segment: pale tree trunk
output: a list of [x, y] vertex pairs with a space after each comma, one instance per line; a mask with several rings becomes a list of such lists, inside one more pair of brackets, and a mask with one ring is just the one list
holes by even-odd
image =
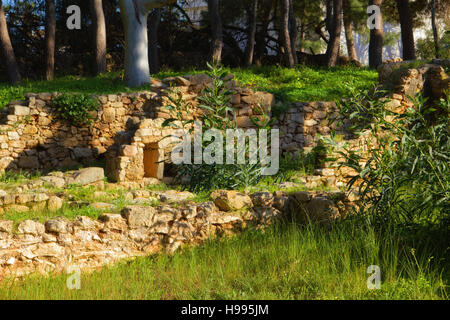
[[380, 14], [377, 18], [379, 19], [376, 24], [382, 27], [379, 29], [375, 28], [370, 31], [369, 56], [369, 67], [376, 68], [383, 63], [383, 44], [384, 40], [383, 23], [381, 11], [382, 4], [383, 0], [369, 0], [369, 5], [375, 5], [380, 7]]
[[92, 0], [92, 9], [94, 16], [94, 25], [95, 39], [94, 43], [95, 47], [95, 74], [99, 75], [107, 72], [106, 57], [107, 44], [106, 41], [106, 30], [105, 17], [103, 7], [102, 0]]
[[210, 18], [211, 26], [211, 36], [212, 40], [211, 51], [211, 55], [212, 61], [216, 63], [220, 62], [222, 57], [223, 41], [223, 33], [222, 20], [220, 14], [219, 0], [208, 0], [208, 9]]
[[45, 31], [46, 53], [46, 69], [45, 76], [46, 80], [54, 80], [55, 51], [55, 46], [56, 24], [56, 19], [55, 4], [54, 0], [46, 0], [46, 27]]
[[294, 10], [293, 1], [294, 0], [290, 0], [289, 3], [289, 24], [291, 47], [291, 53], [293, 57], [294, 63], [294, 64], [298, 64], [297, 50], [298, 34], [298, 29], [297, 22]]
[[248, 38], [248, 40], [245, 53], [246, 57], [245, 56], [246, 60], [245, 62], [247, 66], [251, 66], [253, 63], [254, 52], [255, 46], [255, 40], [257, 24], [257, 18], [258, 0], [253, 0], [252, 3], [251, 9], [249, 13]]
[[125, 79], [129, 87], [137, 87], [150, 83], [150, 73], [148, 53], [148, 41], [147, 20], [150, 10], [172, 4], [177, 0], [119, 0], [120, 7], [125, 36]]
[[345, 32], [347, 46], [348, 56], [350, 60], [357, 60], [357, 56], [353, 35], [353, 25], [352, 12], [350, 0], [344, 0], [343, 3], [343, 7], [344, 17], [343, 15]]
[[15, 85], [21, 83], [21, 78], [13, 49], [9, 35], [7, 25], [5, 13], [3, 6], [2, 1], [0, 0], [0, 44], [5, 60], [6, 67], [9, 80], [11, 84]]
[[337, 64], [340, 48], [340, 44], [342, 25], [342, 0], [333, 0], [333, 8], [332, 21], [330, 25], [331, 30], [329, 30], [330, 37], [327, 49], [326, 56], [326, 61], [328, 66], [334, 66]]
[[436, 54], [436, 58], [440, 59], [440, 55], [439, 50], [440, 52], [439, 37], [437, 28], [436, 17], [436, 5], [435, 0], [431, 0], [431, 19], [433, 34], [435, 49]]
[[158, 73], [160, 69], [159, 59], [158, 46], [158, 31], [161, 19], [162, 11], [160, 8], [154, 10], [150, 15], [149, 39], [150, 64], [150, 71], [153, 73]]
[[415, 49], [415, 45], [413, 29], [413, 24], [411, 11], [409, 5], [409, 0], [397, 0], [397, 7], [400, 19], [401, 30], [401, 34], [403, 47], [403, 60], [415, 60], [416, 58]]
[[292, 68], [296, 65], [295, 64], [292, 53], [291, 41], [289, 31], [289, 0], [281, 0], [281, 11], [280, 32], [279, 32], [281, 43], [281, 53], [285, 66]]

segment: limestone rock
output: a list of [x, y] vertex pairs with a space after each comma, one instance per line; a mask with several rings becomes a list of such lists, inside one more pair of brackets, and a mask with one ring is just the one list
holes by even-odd
[[221, 225], [239, 222], [242, 222], [242, 218], [237, 216], [231, 215], [226, 215], [222, 213], [212, 213], [208, 218], [209, 223], [213, 224], [214, 225]]
[[155, 208], [151, 207], [137, 206], [130, 206], [122, 209], [122, 216], [126, 219], [128, 224], [130, 228], [149, 227], [153, 226], [153, 217], [155, 216], [156, 212]]
[[100, 202], [96, 202], [91, 204], [90, 203], [90, 207], [97, 210], [114, 210], [115, 208], [115, 206], [113, 204]]
[[77, 216], [74, 222], [74, 226], [82, 230], [95, 230], [99, 228], [100, 227], [100, 223], [88, 217], [82, 216]]
[[17, 105], [16, 104], [13, 108], [13, 111], [14, 115], [19, 116], [26, 116], [30, 115], [30, 108], [28, 107]]
[[91, 167], [89, 168], [81, 169], [73, 174], [74, 181], [74, 184], [87, 185], [100, 181], [101, 181], [105, 178], [104, 169], [102, 168], [95, 167]]
[[182, 192], [179, 192], [174, 190], [170, 190], [162, 193], [159, 195], [159, 199], [163, 202], [182, 202], [194, 197], [195, 196], [191, 193], [186, 191]]
[[281, 213], [280, 211], [274, 208], [269, 206], [264, 206], [266, 207], [259, 207], [254, 209], [256, 214], [256, 216], [261, 223], [268, 224], [272, 222], [278, 217], [282, 214]]
[[274, 197], [272, 193], [266, 192], [257, 192], [256, 194], [255, 192], [252, 196], [253, 203], [255, 207], [260, 207], [271, 206], [273, 202]]
[[41, 223], [30, 220], [25, 220], [18, 225], [18, 230], [20, 234], [38, 235], [42, 235], [45, 231], [45, 226]]
[[61, 188], [65, 187], [66, 183], [64, 178], [57, 177], [53, 176], [45, 176], [41, 178], [41, 180], [53, 187], [57, 188]]
[[48, 210], [52, 211], [56, 211], [62, 208], [63, 204], [63, 200], [60, 198], [56, 196], [51, 196], [48, 201], [47, 207], [48, 205]]
[[127, 228], [127, 221], [119, 214], [105, 214], [98, 219], [104, 223], [104, 227], [107, 229], [115, 231], [125, 231]]
[[8, 210], [13, 211], [20, 213], [22, 213], [30, 211], [30, 209], [29, 207], [24, 205], [12, 204], [7, 207]]
[[59, 234], [60, 233], [67, 233], [67, 229], [66, 227], [67, 223], [61, 220], [57, 220], [59, 219], [55, 220], [50, 220], [45, 223], [45, 226], [46, 232], [51, 233], [55, 233]]
[[248, 195], [241, 193], [237, 191], [217, 190], [211, 194], [211, 198], [219, 209], [226, 212], [233, 210], [238, 210], [242, 209], [246, 207], [251, 207], [253, 203], [251, 199]]
[[13, 228], [13, 221], [0, 221], [0, 232], [2, 232], [11, 233]]

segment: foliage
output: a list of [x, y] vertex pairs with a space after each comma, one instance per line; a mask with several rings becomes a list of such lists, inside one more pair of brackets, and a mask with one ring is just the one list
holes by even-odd
[[[419, 58], [424, 60], [428, 60], [436, 58], [436, 54], [435, 45], [433, 37], [432, 31], [426, 32], [426, 37], [422, 39], [418, 39], [416, 44], [417, 48], [417, 54]], [[442, 36], [439, 42], [440, 46], [439, 55], [441, 59], [450, 59], [450, 31], [446, 31]]]
[[8, 170], [1, 173], [0, 174], [0, 185], [2, 189], [3, 187], [4, 189], [5, 185], [13, 185], [21, 183], [41, 177], [39, 172], [34, 173], [26, 172], [25, 172], [21, 170], [17, 172], [13, 172], [13, 171]]
[[[182, 164], [177, 166], [177, 174], [176, 178], [183, 186], [191, 191], [199, 192], [222, 188], [229, 189], [244, 187], [257, 184], [262, 177], [262, 173], [263, 167], [260, 160], [255, 163], [235, 164], [217, 164]], [[218, 65], [214, 65], [208, 64], [210, 70], [208, 73], [213, 80], [212, 85], [205, 88], [199, 98], [199, 106], [198, 107], [201, 111], [201, 115], [199, 119], [202, 124], [202, 134], [211, 129], [219, 130], [225, 136], [226, 129], [237, 129], [236, 115], [231, 103], [231, 98], [232, 92], [226, 88], [226, 80], [228, 76], [228, 72]], [[175, 116], [162, 124], [166, 127], [173, 127], [186, 130], [192, 134], [194, 130], [194, 119], [188, 115], [192, 112], [191, 105], [186, 105], [178, 92], [168, 94], [171, 104], [166, 108]], [[260, 129], [268, 129], [272, 123], [267, 114], [263, 113], [262, 119], [251, 118], [254, 125]], [[209, 145], [203, 140], [202, 149], [202, 153]], [[248, 145], [246, 144], [245, 154], [250, 158]], [[226, 142], [224, 138], [222, 150], [226, 150]]]
[[93, 97], [89, 95], [85, 94], [69, 94], [65, 93], [53, 99], [52, 103], [56, 108], [62, 118], [71, 122], [75, 125], [90, 124], [93, 119], [90, 112], [98, 110], [99, 105], [98, 101]]
[[[377, 222], [386, 222], [390, 221], [408, 223], [423, 221], [441, 222], [449, 218], [450, 208], [450, 175], [449, 162], [450, 158], [449, 119], [449, 101], [441, 100], [436, 107], [428, 104], [420, 95], [412, 99], [415, 105], [402, 115], [395, 114], [386, 109], [384, 102], [369, 94], [360, 94], [343, 106], [343, 111], [347, 111], [351, 120], [357, 124], [354, 128], [356, 133], [361, 134], [367, 129], [371, 129], [367, 147], [370, 153], [369, 157], [366, 161], [360, 152], [347, 150], [341, 153], [347, 161], [341, 164], [357, 170], [358, 174], [351, 180], [349, 187], [360, 183], [359, 190], [365, 208]], [[438, 117], [429, 117], [439, 110], [445, 113]], [[353, 102], [353, 107], [351, 114], [349, 107]], [[364, 95], [366, 103], [362, 103]]]

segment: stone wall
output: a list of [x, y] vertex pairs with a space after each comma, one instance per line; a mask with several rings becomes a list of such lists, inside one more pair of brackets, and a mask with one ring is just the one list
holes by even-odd
[[147, 116], [158, 100], [159, 95], [155, 92], [141, 92], [133, 94], [126, 94], [102, 96], [97, 97], [100, 105], [98, 113], [93, 111], [94, 123], [89, 126], [77, 127], [68, 122], [61, 119], [52, 106], [52, 100], [57, 94], [27, 94], [27, 100], [11, 102], [9, 106], [5, 108], [0, 127], [1, 157], [0, 170], [11, 169], [41, 170], [48, 171], [54, 168], [72, 167], [79, 163], [86, 164], [98, 157], [105, 154], [120, 136], [125, 135]]
[[157, 207], [134, 205], [125, 207], [120, 214], [105, 213], [97, 220], [81, 216], [72, 221], [61, 218], [52, 219], [42, 223], [30, 220], [21, 221], [16, 228], [13, 221], [0, 221], [0, 279], [11, 276], [20, 277], [33, 272], [43, 273], [54, 272], [63, 272], [70, 266], [77, 266], [84, 270], [91, 270], [123, 259], [163, 252], [173, 253], [184, 245], [196, 245], [211, 237], [239, 233], [245, 226], [263, 227], [272, 223], [277, 219], [294, 218], [301, 222], [313, 221], [319, 223], [327, 223], [346, 215], [351, 205], [343, 193], [318, 194], [303, 192], [289, 194], [281, 192], [272, 193], [262, 192], [250, 195], [232, 191], [219, 190], [211, 195], [213, 202], [180, 204], [176, 206], [168, 204]]
[[348, 138], [350, 137], [345, 129], [349, 122], [345, 122], [339, 128], [337, 121], [332, 124], [332, 120], [338, 119], [342, 119], [338, 109], [334, 102], [307, 102], [305, 103], [293, 103], [291, 108], [286, 112], [280, 115], [274, 125], [274, 128], [280, 128], [280, 146], [282, 151], [293, 153], [303, 150], [310, 150], [317, 145], [320, 136], [330, 136], [331, 130], [335, 130], [337, 134], [341, 134]]
[[432, 62], [415, 67], [413, 61], [399, 61], [383, 64], [378, 68], [379, 76], [379, 84], [385, 89], [389, 90], [390, 94], [387, 96], [390, 100], [388, 106], [392, 112], [405, 113], [406, 109], [413, 106], [409, 97], [413, 97], [420, 92], [431, 101], [438, 100], [442, 98], [446, 98], [444, 91], [450, 89], [450, 79], [444, 68], [450, 68], [450, 60], [433, 60]]
[[[56, 168], [70, 168], [82, 164], [86, 165], [103, 156], [110, 160], [107, 175], [114, 180], [141, 180], [145, 175], [143, 157], [145, 148], [150, 145], [156, 145], [162, 155], [166, 152], [165, 148], [171, 142], [161, 139], [175, 132], [162, 127], [164, 120], [172, 117], [166, 107], [170, 102], [167, 96], [167, 89], [171, 87], [182, 94], [184, 102], [192, 105], [193, 109], [190, 115], [194, 118], [200, 116], [197, 97], [204, 88], [212, 84], [212, 79], [206, 75], [166, 78], [162, 82], [154, 80], [150, 91], [127, 94], [97, 96], [99, 104], [98, 111], [92, 113], [94, 120], [92, 124], [79, 127], [61, 119], [56, 112], [52, 102], [59, 93], [26, 94], [26, 100], [12, 102], [0, 113], [0, 172], [9, 169], [39, 170], [47, 172]], [[233, 92], [232, 103], [238, 115], [237, 120], [240, 127], [244, 128], [252, 126], [249, 116], [259, 116], [259, 105], [269, 112], [275, 101], [273, 95], [237, 87], [232, 75], [227, 78], [226, 87]]]

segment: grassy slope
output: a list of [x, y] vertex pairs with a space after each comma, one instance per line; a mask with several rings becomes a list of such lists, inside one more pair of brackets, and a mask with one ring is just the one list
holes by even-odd
[[[333, 100], [348, 96], [349, 90], [348, 85], [361, 89], [368, 88], [376, 84], [377, 73], [371, 70], [355, 68], [311, 68], [300, 66], [295, 69], [289, 69], [272, 66], [267, 66], [248, 69], [229, 69], [236, 77], [242, 85], [251, 85], [256, 89], [274, 93], [278, 99], [286, 102], [293, 101], [314, 101]], [[71, 76], [62, 77], [52, 81], [29, 81], [25, 80], [21, 86], [13, 87], [5, 83], [0, 83], [0, 108], [12, 100], [19, 100], [24, 98], [25, 93], [31, 92], [35, 93], [44, 92], [80, 92], [92, 94], [108, 94], [137, 91], [139, 89], [127, 88], [120, 79], [119, 73], [111, 73], [97, 78], [82, 78]], [[171, 76], [206, 72], [202, 70], [189, 70], [181, 72], [162, 72], [153, 76], [160, 78]]]
[[[260, 231], [247, 231], [234, 238], [211, 241], [204, 246], [186, 250], [173, 256], [159, 255], [122, 263], [93, 273], [82, 275], [81, 290], [69, 291], [66, 286], [68, 274], [45, 278], [35, 275], [23, 282], [0, 284], [0, 299], [443, 299], [447, 299], [440, 269], [427, 262], [432, 254], [438, 259], [440, 243], [432, 245], [421, 239], [421, 247], [431, 246], [435, 251], [418, 249], [412, 254], [409, 246], [389, 234], [377, 235], [370, 227], [362, 227], [360, 222], [348, 221], [332, 228], [322, 228], [315, 226], [301, 228], [293, 224], [271, 227], [264, 233]], [[366, 272], [369, 265], [380, 265], [383, 281], [381, 290], [368, 290], [366, 283], [369, 276]]]
[[[271, 228], [264, 233], [257, 231], [248, 231], [232, 239], [211, 241], [204, 246], [186, 250], [173, 256], [159, 255], [127, 262], [90, 274], [83, 275], [81, 291], [69, 291], [66, 287], [67, 275], [44, 278], [35, 275], [22, 282], [0, 282], [0, 299], [338, 299], [448, 299], [443, 283], [448, 284], [448, 277], [445, 256], [448, 252], [447, 237], [433, 236], [426, 231], [424, 240], [406, 244], [402, 237], [389, 234], [377, 235], [372, 229], [350, 221], [329, 230], [317, 227], [301, 228], [292, 225]], [[270, 66], [248, 70], [231, 70], [242, 84], [251, 85], [259, 90], [272, 92], [285, 101], [332, 100], [347, 96], [348, 92], [347, 84], [360, 89], [372, 86], [376, 80], [376, 72], [352, 68], [314, 69], [300, 67], [294, 71]], [[21, 87], [14, 88], [0, 83], [0, 106], [14, 99], [22, 99], [25, 92], [43, 92], [64, 91], [100, 94], [134, 91], [125, 87], [116, 74], [109, 74], [99, 78], [82, 78], [66, 77], [50, 82], [27, 82]], [[373, 291], [367, 290], [366, 283], [367, 279], [366, 268], [373, 264], [381, 266], [383, 282], [382, 290]], [[82, 214], [95, 217], [100, 213], [95, 210], [84, 209], [63, 212], [68, 216]], [[202, 71], [166, 72], [158, 74], [158, 78]], [[77, 199], [90, 198], [83, 191], [72, 190]], [[425, 241], [431, 239], [442, 242], [432, 244]], [[411, 248], [417, 249], [414, 256]], [[19, 220], [25, 218], [12, 215]]]

